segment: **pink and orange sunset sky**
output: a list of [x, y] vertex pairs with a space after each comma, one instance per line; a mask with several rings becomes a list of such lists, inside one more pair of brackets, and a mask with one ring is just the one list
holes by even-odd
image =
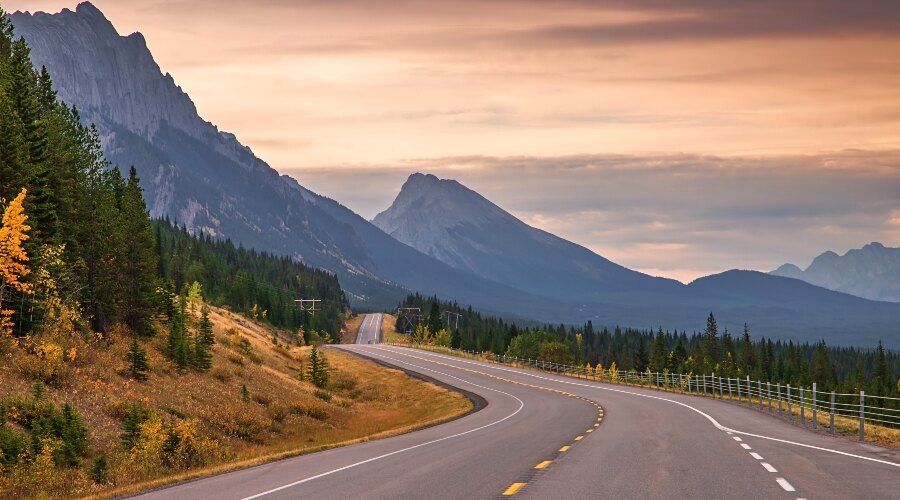
[[[390, 203], [406, 176], [417, 170], [459, 180], [531, 224], [581, 244], [625, 266], [683, 280], [731, 268], [769, 270], [789, 260], [803, 267], [822, 250], [844, 251], [874, 241], [900, 246], [900, 1], [659, 0], [655, 1], [524, 0], [370, 1], [93, 0], [122, 34], [141, 31], [158, 64], [192, 97], [203, 117], [230, 132], [276, 169], [370, 218]], [[76, 0], [1, 0], [4, 9], [55, 12], [75, 8]]]

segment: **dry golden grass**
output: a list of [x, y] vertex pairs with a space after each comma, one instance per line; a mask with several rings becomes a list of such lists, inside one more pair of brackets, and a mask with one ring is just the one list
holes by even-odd
[[385, 342], [394, 343], [405, 343], [409, 340], [407, 335], [397, 332], [395, 328], [396, 324], [396, 317], [389, 314], [384, 314], [382, 324], [382, 335]]
[[345, 324], [341, 334], [341, 343], [348, 344], [352, 344], [356, 343], [358, 332], [362, 322], [365, 316], [361, 314], [354, 316], [352, 316], [345, 321]]
[[[281, 333], [275, 346], [272, 329], [219, 308], [211, 312], [217, 342], [213, 351], [213, 368], [209, 373], [180, 372], [160, 354], [167, 335], [162, 333], [145, 344], [151, 368], [149, 381], [136, 382], [124, 377], [128, 338], [112, 336], [110, 346], [94, 346], [81, 354], [65, 386], [48, 387], [47, 398], [60, 403], [68, 400], [84, 418], [90, 432], [90, 454], [76, 479], [66, 481], [74, 487], [67, 496], [112, 497], [168, 483], [368, 439], [397, 434], [460, 416], [471, 409], [471, 403], [461, 394], [411, 378], [405, 374], [329, 348], [324, 351], [332, 370], [328, 402], [315, 395], [316, 388], [296, 377], [304, 365], [309, 348], [288, 347]], [[221, 453], [202, 468], [183, 471], [131, 463], [119, 444], [122, 414], [129, 403], [140, 403], [156, 414], [173, 422], [197, 419], [200, 433], [218, 443]], [[9, 358], [0, 365], [0, 397], [29, 392], [32, 382]], [[94, 456], [103, 449], [110, 462], [110, 484], [100, 487], [88, 480], [85, 472]], [[249, 398], [242, 398], [242, 386], [246, 386]], [[59, 491], [51, 491], [49, 496], [60, 496]]]

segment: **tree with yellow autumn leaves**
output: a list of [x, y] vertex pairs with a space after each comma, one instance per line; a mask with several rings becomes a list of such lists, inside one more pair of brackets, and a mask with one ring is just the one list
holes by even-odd
[[28, 217], [23, 208], [27, 190], [23, 188], [18, 196], [11, 201], [4, 211], [0, 233], [0, 332], [5, 335], [10, 335], [12, 331], [12, 322], [13, 310], [3, 308], [3, 299], [8, 288], [24, 293], [30, 293], [32, 289], [32, 284], [22, 280], [30, 271], [27, 265], [29, 258], [22, 244], [29, 238], [27, 233], [31, 229], [27, 222]]

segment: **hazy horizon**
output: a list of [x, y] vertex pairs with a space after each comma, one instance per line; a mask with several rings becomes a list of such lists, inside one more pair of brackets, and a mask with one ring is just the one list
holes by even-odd
[[[684, 281], [732, 268], [770, 270], [788, 261], [803, 267], [826, 249], [841, 253], [873, 241], [900, 246], [900, 94], [900, 42], [900, 6], [890, 2], [801, 2], [787, 10], [775, 1], [722, 3], [699, 0], [635, 3], [614, 1], [438, 2], [341, 2], [135, 0], [95, 1], [121, 34], [141, 31], [157, 62], [194, 100], [202, 117], [233, 133], [276, 169], [370, 218], [388, 206], [408, 174], [421, 171], [459, 180], [528, 223], [578, 243], [631, 268]], [[76, 1], [3, 1], [3, 9], [54, 12], [76, 8]]]

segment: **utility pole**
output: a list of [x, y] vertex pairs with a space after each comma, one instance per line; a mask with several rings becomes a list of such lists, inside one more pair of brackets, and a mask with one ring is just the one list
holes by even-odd
[[397, 322], [401, 329], [405, 333], [412, 333], [421, 316], [421, 309], [419, 308], [407, 307], [409, 308], [397, 308]]
[[316, 312], [320, 311], [319, 303], [323, 301], [320, 299], [295, 299], [294, 301], [299, 307], [302, 312], [309, 312], [313, 317]]
[[449, 326], [451, 322], [451, 316], [455, 316], [455, 319], [454, 330], [458, 330], [459, 326], [459, 321], [461, 317], [461, 313], [457, 313], [452, 311], [443, 311], [445, 312], [443, 313], [447, 315], [447, 325]]

